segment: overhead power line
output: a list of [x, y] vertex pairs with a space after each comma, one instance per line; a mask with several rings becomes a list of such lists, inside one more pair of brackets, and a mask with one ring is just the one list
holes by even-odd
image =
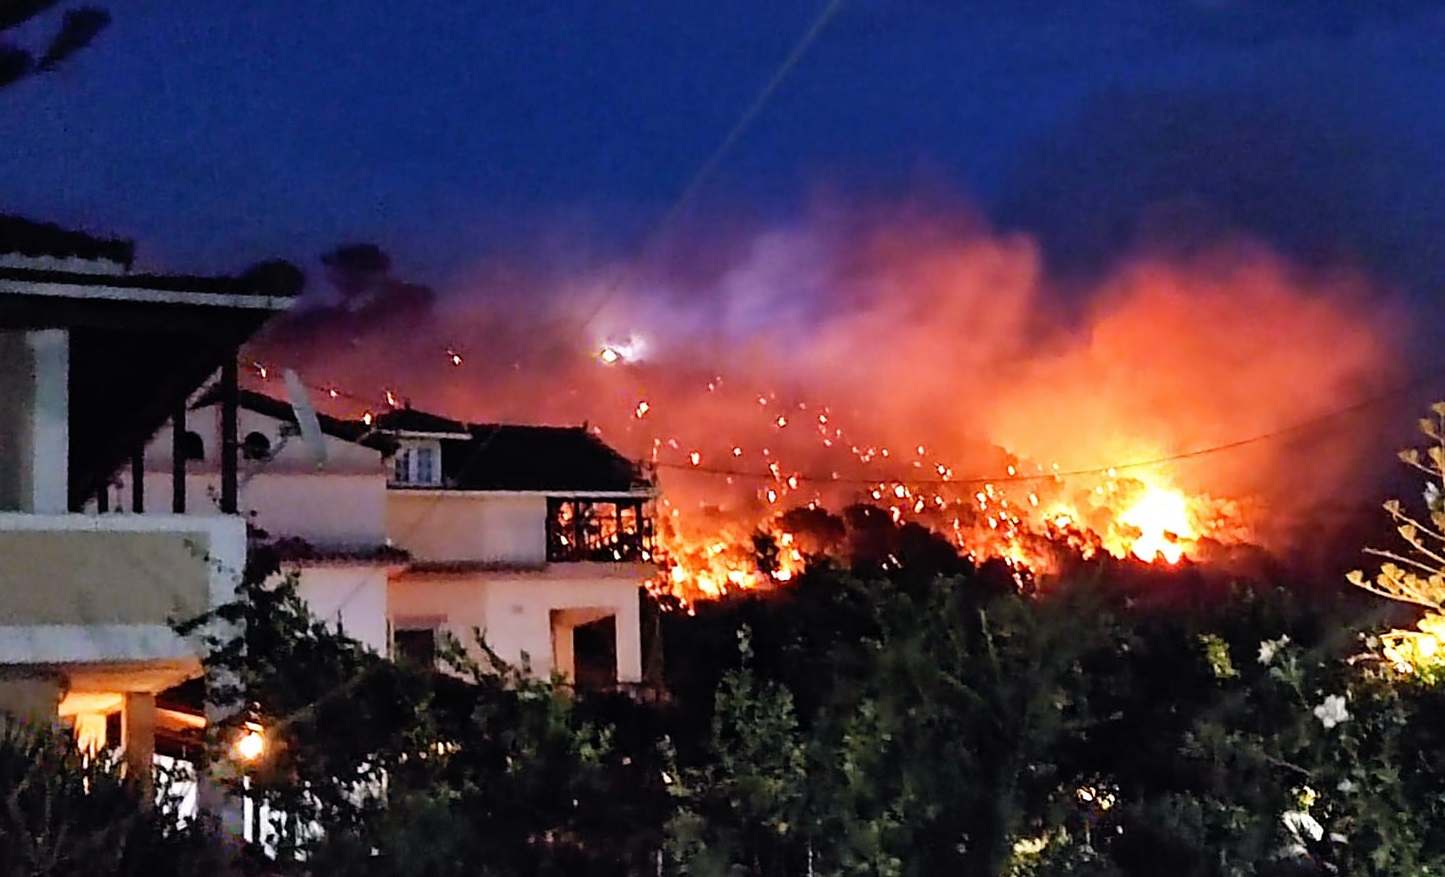
[[[736, 144], [753, 124], [779, 88], [811, 47], [822, 30], [843, 4], [844, 0], [829, 0], [714, 151], [708, 156], [645, 240], [643, 256], [664, 238]], [[628, 280], [635, 276], [642, 258], [633, 260], [604, 290], [580, 324], [582, 330], [587, 329]]]
[[[787, 476], [800, 483], [872, 485], [894, 483], [922, 486], [972, 486], [1049, 481], [1061, 478], [1094, 476], [1147, 468], [1223, 453], [1249, 446], [1288, 437], [1361, 412], [1423, 388], [1445, 377], [1445, 370], [1425, 374], [1376, 395], [1304, 420], [1283, 428], [1219, 444], [1153, 458], [1080, 469], [1056, 470], [1027, 474], [976, 475], [946, 478], [838, 477], [791, 473]], [[678, 463], [658, 462], [656, 467], [704, 474], [770, 482], [784, 480], [770, 471], [760, 472]]]

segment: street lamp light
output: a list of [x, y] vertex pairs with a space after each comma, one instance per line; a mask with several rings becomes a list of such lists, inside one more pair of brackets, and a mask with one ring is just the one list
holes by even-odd
[[238, 758], [245, 762], [254, 762], [263, 754], [266, 748], [266, 742], [259, 725], [252, 723], [247, 723], [244, 732], [234, 745], [234, 751]]
[[[254, 722], [246, 722], [241, 733], [232, 746], [233, 755], [242, 765], [254, 766], [266, 751], [266, 742], [261, 725]], [[251, 813], [251, 838], [254, 843], [260, 844], [262, 827], [261, 808], [261, 799], [247, 768], [242, 768], [248, 772], [242, 778], [242, 784], [250, 801]]]

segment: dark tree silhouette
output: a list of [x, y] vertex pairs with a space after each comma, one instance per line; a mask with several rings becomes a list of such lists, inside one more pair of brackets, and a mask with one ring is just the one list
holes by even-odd
[[13, 42], [16, 30], [57, 6], [60, 0], [0, 0], [0, 88], [4, 88], [30, 76], [53, 71], [75, 54], [89, 45], [111, 22], [108, 11], [92, 6], [78, 6], [64, 10], [59, 25], [40, 49], [27, 48]]

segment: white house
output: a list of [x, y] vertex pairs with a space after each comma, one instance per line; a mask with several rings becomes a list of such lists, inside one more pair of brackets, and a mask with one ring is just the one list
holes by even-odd
[[133, 246], [11, 217], [0, 217], [0, 454], [0, 645], [0, 712], [72, 726], [87, 744], [104, 745], [120, 737], [129, 763], [148, 781], [158, 727], [188, 719], [157, 709], [155, 694], [200, 674], [201, 644], [174, 634], [170, 619], [200, 614], [230, 597], [246, 556], [245, 522], [235, 514], [196, 515], [147, 494], [145, 480], [136, 478], [123, 515], [93, 513], [109, 508], [107, 484], [119, 469], [143, 470], [139, 452], [168, 419], [182, 414], [188, 396], [219, 369], [225, 410], [218, 508], [233, 513], [236, 475], [233, 405], [237, 349], [272, 313], [289, 306], [296, 291], [265, 270], [232, 279], [132, 273]]
[[392, 575], [387, 603], [397, 650], [425, 660], [443, 630], [471, 647], [478, 631], [503, 660], [528, 663], [535, 674], [557, 673], [583, 684], [631, 683], [642, 680], [640, 607], [642, 587], [654, 573], [651, 514], [656, 488], [640, 466], [613, 450], [585, 428], [464, 423], [406, 408], [378, 416], [375, 426], [396, 441], [387, 494], [387, 533], [392, 544], [410, 554], [411, 565]]
[[[606, 685], [641, 681], [640, 591], [653, 572], [651, 510], [655, 490], [639, 468], [582, 428], [466, 424], [406, 408], [383, 415], [372, 425], [321, 416], [322, 453], [301, 440], [291, 404], [258, 393], [238, 392], [241, 457], [237, 505], [255, 529], [285, 549], [286, 568], [298, 574], [300, 592], [315, 613], [382, 653], [431, 662], [444, 632], [481, 657], [476, 633], [503, 659], [545, 676], [555, 672], [584, 684]], [[217, 514], [220, 473], [215, 457], [221, 418], [217, 391], [207, 390], [193, 400], [179, 444], [167, 425], [146, 450], [146, 482], [169, 487], [180, 447], [188, 510]], [[111, 485], [118, 498], [128, 493], [127, 475]]]
[[[238, 510], [251, 526], [251, 537], [273, 541], [282, 556], [285, 571], [297, 573], [299, 591], [317, 615], [384, 655], [390, 647], [387, 623], [388, 573], [400, 567], [406, 555], [386, 544], [386, 454], [395, 443], [361, 423], [318, 415], [322, 441], [319, 450], [302, 440], [292, 404], [244, 388], [237, 393], [237, 434], [239, 438]], [[217, 385], [199, 392], [188, 407], [179, 444], [167, 423], [145, 450], [145, 480], [168, 491], [173, 488], [177, 458], [182, 462], [186, 509], [200, 515], [220, 514], [222, 406]], [[111, 487], [122, 498], [130, 491], [130, 473], [120, 473]]]

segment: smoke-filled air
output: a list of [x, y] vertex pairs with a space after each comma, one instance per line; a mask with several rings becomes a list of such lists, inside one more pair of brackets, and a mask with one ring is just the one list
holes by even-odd
[[[576, 272], [499, 261], [479, 268], [463, 293], [444, 296], [393, 279], [387, 259], [362, 247], [329, 259], [324, 278], [313, 278], [312, 305], [258, 344], [254, 358], [269, 367], [294, 366], [321, 393], [322, 406], [353, 417], [393, 401], [467, 420], [589, 425], [605, 442], [656, 468], [662, 495], [657, 511], [663, 587], [688, 601], [788, 581], [811, 554], [838, 551], [851, 532], [877, 516], [924, 525], [978, 560], [1001, 559], [1022, 575], [1045, 576], [1067, 556], [1112, 555], [1168, 564], [1226, 555], [1239, 545], [1285, 548], [1314, 510], [1348, 496], [1377, 455], [1379, 411], [1356, 406], [1399, 382], [1403, 321], [1378, 292], [1349, 269], [1290, 264], [1260, 243], [1236, 240], [1176, 251], [1134, 253], [1088, 284], [1051, 278], [1040, 250], [1027, 236], [998, 234], [971, 216], [907, 205], [868, 210], [816, 209], [806, 219], [771, 227], [675, 235], [664, 251]], [[753, 535], [771, 534], [777, 557], [758, 565]]]

